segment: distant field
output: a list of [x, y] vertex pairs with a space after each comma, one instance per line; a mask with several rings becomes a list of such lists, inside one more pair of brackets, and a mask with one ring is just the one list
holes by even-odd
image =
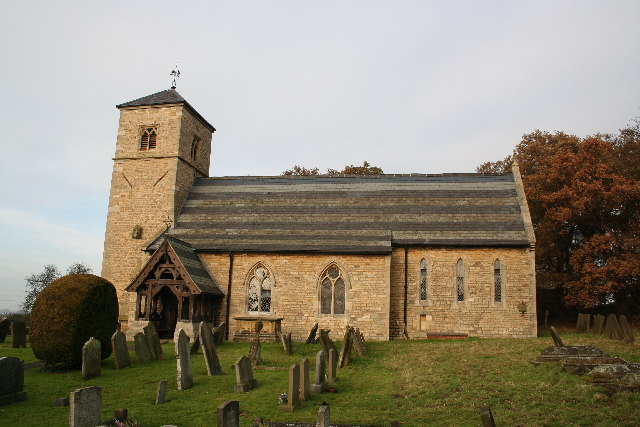
[[[0, 407], [0, 426], [63, 426], [68, 424], [68, 407], [60, 408], [51, 406], [52, 399], [69, 395], [74, 389], [97, 384], [103, 388], [103, 419], [111, 418], [115, 408], [128, 408], [130, 416], [142, 426], [158, 427], [167, 424], [182, 426], [215, 426], [216, 408], [227, 400], [240, 400], [242, 426], [250, 426], [254, 418], [261, 416], [270, 421], [315, 422], [319, 402], [325, 401], [330, 405], [332, 422], [387, 425], [392, 421], [400, 421], [406, 426], [441, 425], [479, 425], [478, 408], [485, 404], [491, 405], [498, 426], [575, 425], [640, 425], [640, 394], [618, 393], [610, 397], [600, 388], [589, 385], [579, 377], [564, 373], [557, 364], [534, 365], [530, 363], [540, 351], [553, 343], [549, 336], [531, 339], [470, 339], [462, 341], [396, 341], [365, 344], [368, 354], [366, 358], [353, 357], [351, 365], [338, 371], [337, 393], [314, 394], [311, 402], [304, 402], [302, 409], [293, 413], [277, 411], [278, 395], [287, 391], [288, 375], [286, 368], [306, 356], [311, 362], [311, 383], [313, 379], [315, 356], [321, 345], [295, 343], [293, 356], [285, 355], [280, 344], [263, 343], [262, 352], [266, 367], [282, 367], [282, 370], [254, 370], [254, 376], [260, 383], [259, 388], [247, 393], [234, 393], [235, 374], [230, 368], [237, 358], [248, 353], [249, 343], [227, 343], [217, 348], [225, 374], [208, 378], [202, 352], [192, 357], [194, 387], [183, 392], [175, 389], [176, 370], [173, 343], [163, 344], [165, 360], [116, 371], [111, 357], [103, 362], [103, 376], [83, 382], [79, 371], [63, 372], [44, 372], [40, 369], [28, 369], [25, 374], [26, 402]], [[592, 336], [564, 333], [560, 330], [566, 345], [594, 344], [610, 355], [620, 356], [631, 362], [640, 363], [640, 346]], [[0, 356], [17, 356], [30, 363], [36, 360], [30, 349], [13, 349], [9, 337], [0, 347]], [[169, 380], [168, 403], [159, 406], [153, 405], [157, 380]]]

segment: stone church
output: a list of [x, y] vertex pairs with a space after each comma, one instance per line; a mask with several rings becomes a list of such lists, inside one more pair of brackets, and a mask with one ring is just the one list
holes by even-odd
[[294, 339], [303, 340], [316, 322], [338, 339], [348, 325], [359, 328], [368, 341], [441, 336], [536, 337], [535, 239], [518, 166], [514, 165], [513, 174], [450, 174], [432, 175], [208, 177], [214, 127], [173, 88], [118, 105], [120, 115], [105, 236], [102, 275], [116, 286], [120, 305], [120, 324], [130, 337], [152, 321], [162, 337], [170, 338], [179, 327], [191, 335], [201, 320], [216, 325], [226, 322], [229, 340], [246, 340], [258, 318], [264, 322], [263, 336], [274, 339], [280, 331], [292, 333]]

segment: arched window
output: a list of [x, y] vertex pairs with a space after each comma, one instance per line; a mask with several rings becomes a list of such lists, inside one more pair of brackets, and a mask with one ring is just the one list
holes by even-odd
[[195, 135], [192, 142], [190, 156], [192, 160], [197, 160], [200, 143], [200, 139], [196, 136]]
[[267, 313], [271, 311], [271, 290], [273, 282], [270, 271], [265, 266], [258, 262], [251, 271], [247, 279], [248, 289], [248, 311], [254, 313]]
[[457, 301], [465, 301], [464, 276], [464, 264], [461, 258], [457, 261], [456, 272], [456, 283]]
[[500, 262], [497, 258], [494, 263], [494, 302], [499, 303], [502, 301], [502, 284], [501, 271]]
[[427, 266], [426, 259], [423, 258], [420, 263], [420, 300], [422, 301], [426, 301], [427, 299]]
[[153, 127], [143, 128], [140, 143], [140, 150], [152, 150], [156, 148], [157, 134], [157, 128]]
[[345, 282], [342, 273], [337, 265], [332, 264], [326, 268], [320, 278], [320, 298], [321, 314], [345, 314]]

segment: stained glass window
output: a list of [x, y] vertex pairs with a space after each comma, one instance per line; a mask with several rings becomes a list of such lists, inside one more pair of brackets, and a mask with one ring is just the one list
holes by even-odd
[[249, 276], [248, 283], [248, 312], [271, 312], [271, 296], [272, 280], [269, 270], [261, 264], [257, 264], [254, 268]]
[[320, 310], [321, 314], [345, 314], [345, 298], [346, 290], [345, 281], [339, 268], [335, 264], [331, 264], [324, 272], [321, 278], [320, 291]]
[[457, 297], [457, 301], [465, 301], [464, 282], [464, 267], [463, 260], [459, 259], [457, 263], [456, 270], [456, 277]]
[[427, 268], [426, 259], [422, 258], [420, 265], [420, 300], [422, 301], [426, 301], [427, 299]]
[[495, 259], [494, 266], [494, 302], [498, 302], [498, 303], [502, 301], [502, 285], [501, 274], [500, 261]]

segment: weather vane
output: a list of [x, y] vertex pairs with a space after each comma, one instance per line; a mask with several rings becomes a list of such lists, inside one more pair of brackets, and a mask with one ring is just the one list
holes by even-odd
[[180, 72], [178, 68], [178, 64], [176, 62], [176, 66], [175, 69], [171, 71], [170, 75], [174, 77], [173, 80], [172, 84], [171, 89], [176, 89], [176, 79], [180, 77]]

